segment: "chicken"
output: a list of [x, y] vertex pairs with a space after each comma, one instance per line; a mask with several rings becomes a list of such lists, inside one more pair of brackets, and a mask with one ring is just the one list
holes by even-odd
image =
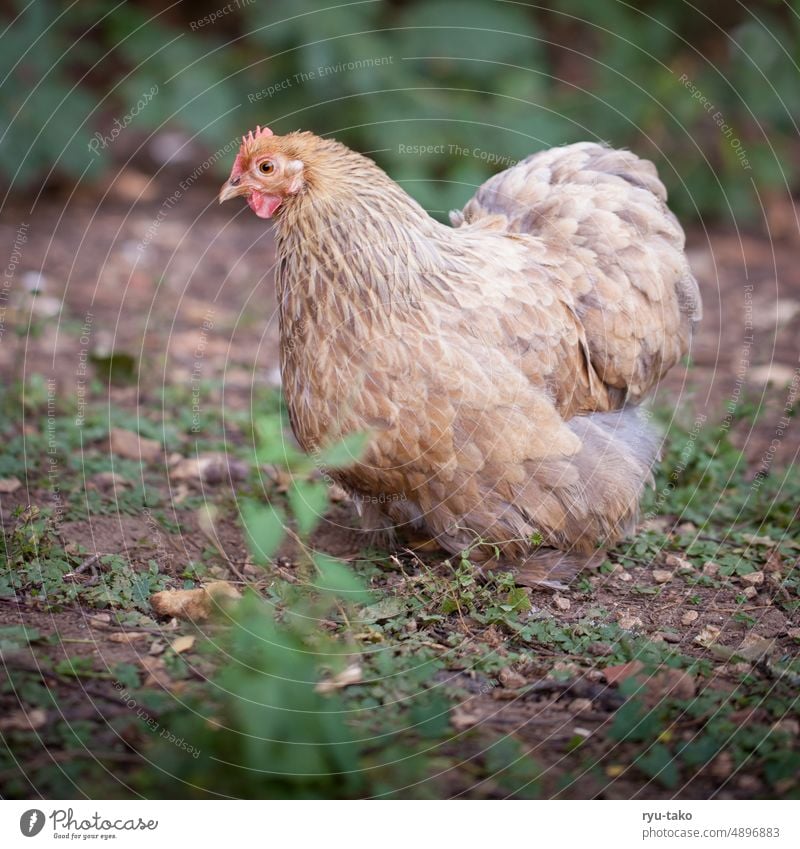
[[693, 324], [702, 317], [699, 292], [684, 255], [684, 233], [666, 204], [666, 193], [653, 165], [630, 153], [586, 142], [537, 153], [487, 181], [448, 226], [434, 219], [372, 161], [337, 142], [304, 131], [280, 136], [260, 128], [246, 136], [219, 201], [243, 195], [259, 218], [276, 217], [282, 380], [292, 428], [303, 449], [313, 453], [355, 431], [370, 434], [366, 454], [333, 476], [352, 494], [367, 527], [383, 531], [408, 526], [428, 535], [449, 553], [468, 551], [479, 569], [513, 570], [521, 584], [537, 585], [568, 579], [634, 528], [641, 497], [661, 440], [638, 405], [689, 348]]

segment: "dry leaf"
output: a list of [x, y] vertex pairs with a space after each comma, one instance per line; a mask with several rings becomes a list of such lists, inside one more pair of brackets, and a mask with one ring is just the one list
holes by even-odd
[[769, 654], [775, 645], [775, 640], [766, 638], [754, 633], [751, 633], [746, 635], [741, 644], [734, 650], [734, 654], [747, 660], [755, 661]]
[[706, 648], [717, 642], [721, 632], [721, 628], [711, 625], [706, 625], [697, 635], [694, 639], [696, 643]]
[[196, 639], [194, 635], [183, 635], [185, 636], [180, 636], [173, 640], [170, 646], [173, 651], [178, 654], [188, 651], [194, 646]]
[[236, 481], [246, 479], [249, 471], [247, 464], [240, 460], [228, 456], [222, 453], [210, 453], [186, 458], [180, 457], [178, 461], [171, 464], [170, 473], [170, 478], [175, 481], [201, 481], [211, 484], [216, 484], [229, 480]]
[[606, 682], [611, 685], [621, 683], [639, 673], [644, 669], [644, 664], [638, 660], [633, 660], [624, 664], [606, 667], [604, 668], [603, 672]]
[[166, 670], [166, 665], [162, 658], [146, 656], [139, 659], [139, 663], [147, 674], [144, 684], [145, 687], [157, 685], [168, 689], [172, 683]]
[[746, 378], [749, 382], [760, 385], [772, 384], [776, 386], [789, 386], [792, 382], [795, 375], [795, 371], [791, 366], [776, 362], [769, 364], [753, 367], [746, 373]]
[[120, 632], [109, 635], [108, 639], [113, 642], [130, 644], [145, 639], [149, 636], [147, 632], [141, 631], [139, 632]]
[[22, 485], [20, 481], [17, 477], [11, 477], [7, 478], [0, 478], [0, 494], [10, 494], [18, 490]]
[[159, 196], [151, 176], [130, 168], [116, 172], [108, 188], [108, 192], [128, 203], [153, 200]]
[[123, 458], [148, 462], [155, 460], [161, 455], [161, 445], [158, 441], [141, 437], [136, 433], [119, 428], [113, 428], [110, 432], [110, 447], [113, 454]]
[[348, 666], [341, 672], [332, 678], [318, 683], [314, 689], [319, 693], [329, 693], [353, 684], [360, 683], [363, 679], [362, 667], [357, 663]]
[[482, 721], [483, 715], [476, 706], [476, 710], [470, 710], [466, 704], [462, 704], [455, 707], [452, 711], [450, 717], [450, 723], [456, 731], [464, 731], [477, 725]]
[[34, 708], [27, 712], [23, 710], [18, 710], [0, 719], [0, 731], [10, 731], [14, 730], [25, 731], [35, 730], [40, 728], [46, 723], [47, 719], [46, 711], [40, 708]]
[[235, 600], [241, 597], [239, 591], [226, 581], [215, 581], [201, 588], [186, 590], [167, 590], [156, 593], [150, 597], [150, 601], [154, 611], [159, 615], [195, 621], [207, 618], [218, 605], [226, 600]]

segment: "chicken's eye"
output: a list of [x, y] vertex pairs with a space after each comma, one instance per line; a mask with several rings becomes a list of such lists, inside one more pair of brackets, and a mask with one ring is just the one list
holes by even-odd
[[259, 170], [264, 174], [269, 174], [273, 172], [275, 167], [273, 162], [267, 160], [260, 163]]

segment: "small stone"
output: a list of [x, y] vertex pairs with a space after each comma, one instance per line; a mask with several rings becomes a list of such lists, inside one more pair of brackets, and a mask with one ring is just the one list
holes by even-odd
[[706, 561], [703, 565], [702, 570], [703, 574], [712, 577], [716, 576], [719, 572], [720, 567], [719, 564], [712, 561]]
[[773, 724], [773, 729], [782, 732], [789, 734], [794, 737], [800, 736], [800, 722], [796, 719], [790, 717], [788, 718], [781, 718]]
[[131, 482], [114, 472], [110, 471], [96, 473], [90, 478], [88, 483], [90, 488], [92, 487], [104, 492], [132, 486]]
[[757, 596], [758, 592], [755, 586], [748, 586], [743, 590], [743, 594], [746, 598], [751, 599]]
[[568, 706], [569, 712], [576, 714], [584, 712], [592, 709], [592, 700], [585, 698], [575, 698]]
[[681, 619], [681, 625], [688, 626], [694, 623], [699, 617], [699, 612], [691, 610], [684, 613]]
[[127, 459], [149, 462], [156, 460], [161, 455], [161, 445], [158, 441], [141, 437], [136, 433], [120, 428], [113, 428], [110, 432], [110, 449], [114, 455]]
[[759, 792], [762, 788], [761, 782], [754, 776], [745, 774], [738, 777], [736, 783], [739, 789], [749, 794], [753, 794]]
[[623, 630], [634, 630], [643, 627], [643, 622], [639, 617], [628, 614], [620, 614], [618, 617], [618, 623]]
[[764, 575], [763, 571], [758, 571], [739, 576], [740, 581], [750, 586], [762, 585], [764, 582]]
[[509, 667], [504, 667], [498, 674], [498, 678], [503, 687], [510, 689], [518, 689], [527, 683], [527, 679], [516, 671]]
[[734, 768], [734, 764], [732, 756], [728, 752], [723, 751], [712, 761], [709, 768], [709, 772], [712, 777], [719, 781], [724, 781], [728, 779], [732, 773]]
[[613, 647], [609, 643], [599, 642], [592, 642], [587, 647], [588, 653], [594, 656], [600, 657], [612, 655], [614, 651]]
[[666, 555], [665, 560], [665, 565], [672, 569], [679, 569], [683, 570], [694, 571], [694, 567], [690, 561], [677, 555], [671, 553]]
[[246, 480], [248, 473], [248, 464], [220, 452], [211, 452], [181, 459], [172, 465], [169, 474], [172, 481], [200, 481], [210, 484]]
[[692, 675], [683, 670], [668, 668], [652, 676], [646, 683], [647, 693], [649, 702], [654, 703], [664, 698], [682, 699], [686, 700], [692, 698], [696, 695], [696, 682]]
[[629, 582], [632, 580], [632, 576], [628, 573], [627, 572], [623, 572], [617, 576], [619, 580], [623, 581], [624, 582]]
[[110, 628], [111, 618], [110, 614], [104, 613], [98, 613], [89, 617], [87, 620], [91, 627], [98, 629], [106, 629]]
[[10, 494], [19, 489], [22, 485], [21, 481], [16, 477], [12, 477], [0, 479], [0, 494]]
[[18, 710], [0, 718], [0, 731], [27, 731], [36, 730], [42, 727], [47, 721], [47, 712], [41, 708], [34, 708], [29, 710]]
[[561, 679], [573, 677], [577, 677], [581, 673], [581, 669], [575, 662], [569, 661], [556, 661], [547, 675], [548, 678], [557, 678]]
[[668, 631], [659, 632], [656, 636], [661, 637], [666, 643], [675, 644], [680, 643], [682, 639], [680, 635], [674, 632]]
[[569, 599], [563, 596], [556, 594], [553, 598], [554, 605], [561, 611], [568, 611], [571, 607], [571, 603]]
[[655, 569], [652, 574], [654, 581], [659, 584], [665, 584], [671, 581], [673, 577], [673, 572], [665, 570]]

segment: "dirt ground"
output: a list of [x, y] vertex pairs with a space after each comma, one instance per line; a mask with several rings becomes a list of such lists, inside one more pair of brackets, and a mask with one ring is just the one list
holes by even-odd
[[[12, 201], [2, 212], [3, 244], [12, 246], [23, 225], [26, 237], [12, 281], [0, 350], [0, 374], [7, 391], [39, 374], [45, 382], [41, 401], [29, 394], [7, 417], [5, 452], [28, 450], [26, 436], [47, 432], [48, 398], [67, 398], [71, 417], [90, 405], [98, 422], [161, 433], [163, 450], [139, 467], [114, 467], [123, 482], [111, 480], [98, 463], [109, 458], [108, 431], [84, 429], [73, 448], [81, 462], [43, 478], [40, 455], [25, 460], [39, 472], [18, 476], [20, 487], [0, 494], [0, 522], [7, 538], [19, 527], [21, 510], [83, 500], [83, 509], [65, 509], [56, 533], [62, 543], [82, 546], [81, 557], [118, 554], [140, 572], [152, 561], [178, 586], [189, 562], [205, 561], [209, 576], [264, 586], [267, 579], [243, 571], [250, 559], [234, 512], [241, 479], [227, 466], [215, 480], [179, 479], [169, 470], [192, 453], [191, 416], [222, 422], [216, 437], [222, 453], [239, 450], [251, 439], [244, 423], [256, 394], [279, 387], [277, 314], [273, 284], [274, 247], [269, 227], [242, 208], [217, 207], [215, 181], [197, 180], [169, 207], [164, 202], [179, 186], [178, 175], [167, 172], [154, 182], [130, 168], [103, 189], [62, 192]], [[797, 676], [786, 693], [776, 663], [797, 657], [797, 606], [782, 603], [778, 577], [795, 567], [785, 557], [794, 540], [791, 524], [776, 547], [763, 541], [761, 583], [744, 581], [745, 573], [719, 583], [710, 556], [675, 547], [671, 562], [662, 547], [627, 548], [601, 573], [565, 594], [529, 591], [531, 623], [546, 615], [572, 636], [571, 644], [540, 636], [536, 648], [511, 647], [502, 627], [468, 615], [427, 626], [426, 638], [445, 660], [439, 679], [450, 700], [451, 747], [458, 751], [460, 735], [471, 729], [513, 736], [540, 767], [540, 795], [607, 798], [742, 797], [796, 792], [798, 784], [719, 749], [673, 782], [659, 780], [659, 769], [631, 768], [637, 741], [612, 730], [627, 699], [621, 684], [640, 672], [620, 660], [601, 628], [604, 621], [705, 664], [702, 672], [669, 669], [650, 679], [647, 699], [713, 693], [726, 702], [732, 724], [779, 723], [797, 745]], [[702, 287], [705, 317], [696, 334], [691, 365], [675, 368], [658, 390], [655, 407], [671, 410], [687, 430], [729, 425], [733, 444], [744, 451], [746, 480], [762, 473], [778, 479], [797, 462], [797, 425], [781, 423], [799, 388], [800, 240], [786, 236], [774, 241], [754, 231], [693, 227], [687, 238], [690, 260]], [[104, 677], [80, 678], [49, 671], [68, 658], [88, 657], [99, 671], [134, 665], [171, 635], [169, 622], [128, 618], [101, 627], [81, 598], [53, 606], [23, 590], [0, 595], [0, 626], [34, 628], [43, 638], [31, 652], [5, 657], [6, 668], [36, 672], [59, 696], [59, 707], [47, 709], [41, 724], [110, 721], [125, 711]], [[355, 562], [363, 557], [354, 508], [338, 500], [314, 538], [316, 548]], [[430, 570], [444, 575], [443, 554], [398, 552], [403, 571], [385, 570], [373, 585], [400, 598]], [[28, 786], [11, 765], [0, 772], [14, 795], [37, 795], [37, 773], [69, 758], [69, 747], [50, 744], [31, 755]], [[691, 518], [668, 511], [647, 518], [645, 531], [687, 539], [696, 527]], [[17, 690], [5, 688], [2, 731], [30, 732], [19, 712], [31, 714]], [[108, 384], [101, 372], [112, 350], [140, 364], [136, 380]], [[135, 743], [103, 742], [122, 788]], [[700, 733], [704, 716], [682, 713], [669, 733], [688, 741]], [[764, 677], [750, 702], [734, 699], [757, 662]], [[470, 795], [476, 787], [456, 769], [447, 793]], [[152, 493], [159, 510], [149, 513], [129, 495], [140, 486]], [[219, 511], [210, 533], [197, 508], [209, 502]], [[291, 578], [293, 549], [286, 546], [277, 567]], [[133, 643], [111, 641], [109, 635], [135, 630], [145, 635]], [[568, 754], [585, 740], [587, 754], [577, 767]], [[93, 578], [91, 569], [69, 579], [81, 587]], [[778, 720], [769, 701], [774, 695], [787, 708]], [[180, 413], [184, 426], [173, 433], [164, 424]], [[486, 669], [470, 658], [493, 656]], [[264, 490], [273, 493], [275, 482], [264, 478]], [[692, 571], [706, 580], [681, 580]], [[757, 524], [739, 529], [764, 534]]]

